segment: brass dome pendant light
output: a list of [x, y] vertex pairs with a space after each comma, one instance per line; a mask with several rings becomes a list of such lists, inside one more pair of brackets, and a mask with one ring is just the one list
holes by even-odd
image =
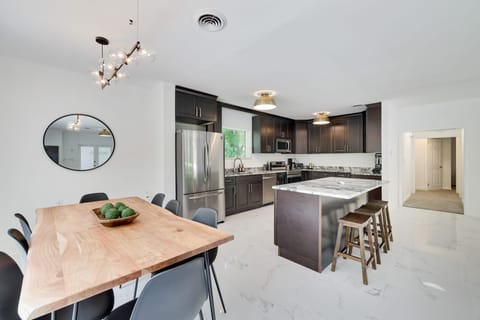
[[330, 112], [322, 111], [320, 112], [318, 112], [314, 113], [314, 117], [315, 115], [313, 122], [314, 125], [325, 125], [330, 123], [329, 117], [327, 116], [331, 113]]
[[277, 106], [273, 98], [274, 95], [276, 95], [276, 92], [272, 90], [259, 90], [254, 93], [254, 94], [257, 98], [255, 101], [253, 109], [262, 111], [275, 109]]

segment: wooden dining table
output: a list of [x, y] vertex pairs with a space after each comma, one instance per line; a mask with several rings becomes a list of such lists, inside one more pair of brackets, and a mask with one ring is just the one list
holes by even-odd
[[[164, 209], [137, 197], [129, 197], [111, 200], [36, 209], [37, 222], [33, 231], [19, 303], [18, 312], [22, 319], [29, 320], [75, 303], [146, 274], [156, 271], [188, 258], [205, 252], [234, 239], [232, 234], [177, 216]], [[99, 221], [93, 210], [108, 202], [122, 202], [140, 214], [132, 223], [114, 227], [105, 227]]]

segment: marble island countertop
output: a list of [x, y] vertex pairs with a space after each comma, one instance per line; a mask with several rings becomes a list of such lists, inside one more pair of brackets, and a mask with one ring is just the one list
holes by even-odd
[[347, 178], [335, 177], [329, 177], [325, 178], [281, 185], [271, 187], [276, 190], [296, 192], [344, 199], [351, 199], [365, 193], [382, 186], [388, 181]]

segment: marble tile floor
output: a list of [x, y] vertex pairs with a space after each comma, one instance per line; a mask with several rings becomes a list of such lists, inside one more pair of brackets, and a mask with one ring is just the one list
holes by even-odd
[[[218, 296], [214, 293], [218, 319], [242, 320], [247, 319], [293, 319], [297, 320], [328, 319], [366, 319], [370, 320], [397, 319], [480, 319], [480, 231], [480, 219], [461, 215], [409, 208], [391, 209], [392, 222], [394, 229], [394, 241], [390, 252], [382, 255], [382, 263], [376, 270], [368, 269], [369, 286], [362, 285], [360, 264], [350, 260], [338, 259], [336, 272], [332, 273], [329, 267], [320, 274], [277, 256], [277, 249], [273, 244], [273, 205], [227, 217], [227, 221], [218, 227], [234, 234], [235, 240], [221, 247], [215, 265], [228, 313], [222, 314]], [[128, 285], [116, 290], [116, 305], [130, 299], [133, 291], [133, 285]], [[203, 308], [206, 319], [210, 319], [207, 302]], [[149, 277], [142, 277], [140, 287], [147, 281]]]

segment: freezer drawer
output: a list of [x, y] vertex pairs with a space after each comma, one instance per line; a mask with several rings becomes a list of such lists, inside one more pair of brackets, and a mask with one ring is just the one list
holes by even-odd
[[193, 219], [192, 218], [198, 208], [211, 208], [216, 210], [218, 214], [217, 222], [223, 222], [225, 219], [225, 194], [223, 189], [220, 190], [184, 195], [182, 199], [181, 209], [183, 218]]

